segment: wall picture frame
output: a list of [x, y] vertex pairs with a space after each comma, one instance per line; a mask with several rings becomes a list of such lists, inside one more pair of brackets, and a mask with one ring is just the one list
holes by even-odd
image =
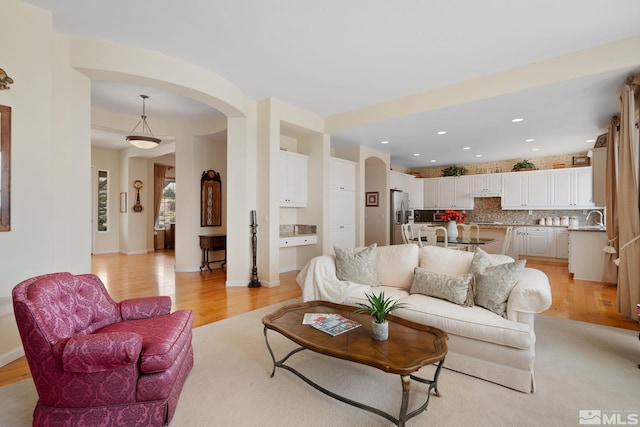
[[369, 207], [375, 207], [379, 206], [379, 192], [366, 192], [366, 206]]

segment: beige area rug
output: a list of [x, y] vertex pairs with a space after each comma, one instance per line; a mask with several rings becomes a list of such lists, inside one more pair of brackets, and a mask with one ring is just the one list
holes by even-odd
[[[600, 411], [600, 416], [617, 422], [636, 419], [640, 410], [640, 343], [637, 333], [632, 331], [537, 315], [536, 394], [527, 395], [489, 382], [444, 369], [438, 381], [442, 397], [432, 397], [427, 411], [409, 421], [408, 426], [578, 426], [580, 410]], [[194, 329], [195, 365], [182, 392], [171, 427], [224, 426], [390, 426], [388, 421], [376, 415], [344, 404], [320, 393], [289, 372], [279, 368], [271, 379], [272, 362], [265, 345], [261, 317], [277, 309], [279, 304]], [[371, 368], [304, 351], [290, 358], [289, 363], [317, 382], [331, 390], [397, 415], [400, 401], [401, 385], [399, 377]], [[26, 380], [0, 388], [0, 426], [29, 426], [37, 397], [32, 380]], [[277, 356], [282, 356], [296, 346], [271, 330], [268, 336]], [[425, 386], [412, 382], [412, 395], [424, 400]], [[432, 367], [425, 367], [420, 373], [427, 378], [431, 377]], [[418, 399], [412, 399], [410, 404], [416, 405]]]

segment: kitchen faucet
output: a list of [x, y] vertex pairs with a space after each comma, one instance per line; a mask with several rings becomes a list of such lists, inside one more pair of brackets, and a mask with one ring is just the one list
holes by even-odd
[[603, 215], [601, 211], [597, 210], [593, 210], [588, 213], [585, 219], [586, 219], [587, 221], [592, 213], [596, 213], [600, 215], [600, 220], [596, 225], [601, 226], [599, 227], [604, 227], [603, 219]]

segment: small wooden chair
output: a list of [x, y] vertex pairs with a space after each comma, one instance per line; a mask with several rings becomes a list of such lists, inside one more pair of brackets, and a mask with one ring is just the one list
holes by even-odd
[[420, 247], [423, 247], [422, 235], [424, 234], [425, 240], [423, 245], [430, 246], [434, 246], [438, 245], [437, 236], [438, 230], [442, 231], [444, 238], [444, 243], [439, 246], [448, 247], [448, 239], [447, 228], [439, 226], [433, 227], [426, 227], [418, 229], [418, 243]]
[[506, 229], [502, 248], [501, 253], [503, 255], [508, 255], [507, 253], [509, 249], [511, 242], [513, 238], [513, 233], [514, 227], [509, 225]]
[[[457, 225], [461, 228], [461, 235], [462, 241], [467, 243], [474, 239], [479, 240], [479, 225], [475, 223], [462, 223]], [[448, 247], [456, 246], [455, 247], [461, 250], [470, 251], [474, 251], [476, 246], [476, 245], [463, 244], [459, 245], [453, 244]]]
[[413, 243], [413, 235], [411, 225], [411, 224], [406, 223], [408, 224], [402, 224], [401, 227], [401, 232], [403, 243], [407, 244], [408, 243]]

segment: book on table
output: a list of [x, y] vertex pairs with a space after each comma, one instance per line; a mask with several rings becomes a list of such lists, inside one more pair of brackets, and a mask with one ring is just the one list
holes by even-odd
[[334, 336], [338, 335], [361, 326], [361, 324], [352, 320], [346, 318], [340, 314], [330, 313], [306, 313], [303, 320], [303, 324], [307, 324], [319, 330]]

